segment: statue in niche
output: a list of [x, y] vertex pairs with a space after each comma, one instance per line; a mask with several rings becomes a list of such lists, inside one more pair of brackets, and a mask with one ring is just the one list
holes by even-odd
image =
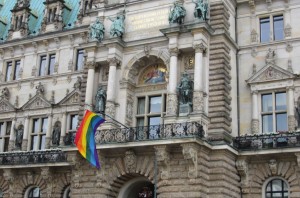
[[106, 91], [101, 87], [99, 87], [96, 94], [95, 98], [96, 102], [95, 107], [95, 112], [98, 113], [104, 113], [106, 105]]
[[189, 78], [188, 74], [186, 73], [185, 72], [182, 76], [179, 86], [177, 88], [178, 93], [179, 97], [179, 103], [180, 105], [187, 104], [192, 105], [193, 95], [193, 83]]
[[275, 62], [276, 52], [270, 48], [269, 47], [266, 57], [266, 64], [269, 65], [275, 65]]
[[19, 126], [18, 128], [14, 128], [16, 136], [15, 143], [15, 147], [18, 149], [20, 149], [22, 145], [23, 135], [24, 128], [23, 125], [19, 125]]
[[177, 1], [175, 1], [174, 4], [173, 8], [170, 10], [169, 19], [169, 23], [174, 23], [183, 24], [184, 20], [184, 18], [186, 15], [186, 9]]
[[41, 96], [44, 92], [44, 87], [41, 83], [40, 81], [39, 83], [36, 87], [36, 94], [41, 94]]
[[73, 87], [75, 88], [73, 89], [77, 89], [80, 90], [81, 88], [82, 80], [80, 76], [77, 76], [77, 81], [75, 82]]
[[208, 19], [208, 3], [206, 3], [202, 0], [192, 0], [192, 2], [196, 4], [195, 7], [195, 9], [194, 14], [195, 18], [202, 19], [200, 20], [207, 21]]
[[61, 133], [61, 126], [60, 122], [56, 122], [53, 129], [52, 138], [52, 145], [57, 146], [59, 145]]
[[96, 40], [100, 42], [104, 39], [104, 36], [105, 28], [102, 22], [101, 22], [99, 17], [97, 17], [95, 22], [90, 25], [89, 30], [89, 38], [92, 40]]
[[125, 31], [125, 23], [124, 25], [125, 18], [125, 14], [123, 13], [119, 13], [115, 19], [113, 19], [109, 17], [107, 18], [112, 21], [112, 24], [110, 30], [110, 36], [113, 37], [121, 37], [121, 39]]
[[10, 94], [9, 93], [9, 89], [6, 87], [4, 87], [1, 92], [1, 97], [7, 99], [8, 101]]

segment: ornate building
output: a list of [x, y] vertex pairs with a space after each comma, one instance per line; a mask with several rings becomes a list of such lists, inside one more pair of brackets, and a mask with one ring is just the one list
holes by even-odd
[[[188, 197], [192, 198], [199, 197], [300, 197], [300, 132], [300, 106], [299, 49], [300, 27], [297, 22], [300, 2], [295, 0], [0, 0], [0, 197], [28, 198], [51, 197], [55, 198], [106, 197], [128, 198], [137, 197]], [[74, 144], [76, 129], [83, 116], [85, 108], [100, 113], [107, 121], [98, 128], [95, 137], [101, 169], [94, 168], [79, 154]]]

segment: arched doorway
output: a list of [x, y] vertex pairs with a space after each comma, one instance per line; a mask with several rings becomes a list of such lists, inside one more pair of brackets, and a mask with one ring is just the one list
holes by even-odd
[[134, 198], [132, 197], [139, 198], [153, 198], [154, 196], [154, 186], [147, 178], [143, 177], [139, 177], [131, 180], [130, 180], [124, 184], [119, 193], [118, 198]]

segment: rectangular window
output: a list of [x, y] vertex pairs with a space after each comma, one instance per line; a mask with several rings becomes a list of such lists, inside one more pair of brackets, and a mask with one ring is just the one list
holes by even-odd
[[73, 130], [72, 131], [74, 130], [75, 131], [77, 127], [78, 123], [78, 115], [71, 115], [70, 118], [70, 123], [69, 130]]
[[261, 18], [260, 21], [260, 40], [262, 43], [267, 42], [271, 41], [270, 40], [270, 19], [269, 17], [267, 18]]
[[264, 94], [261, 96], [262, 102], [262, 132], [265, 133], [275, 132], [282, 131], [287, 131], [288, 126], [287, 125], [288, 122], [287, 117], [287, 108], [286, 93], [284, 92], [281, 92], [277, 93]]
[[46, 135], [48, 124], [48, 118], [34, 118], [32, 124], [32, 130], [30, 136], [31, 134], [31, 145], [30, 149], [33, 150], [41, 150], [45, 149], [45, 145]]
[[19, 79], [20, 66], [20, 62], [21, 64], [20, 60], [16, 61], [15, 60], [15, 64], [14, 73], [13, 80], [19, 80], [20, 78]]
[[39, 76], [45, 76], [46, 74], [46, 64], [47, 56], [45, 55], [43, 56], [41, 56], [40, 59], [40, 65], [39, 72]]
[[0, 122], [0, 152], [6, 152], [8, 151], [9, 143], [10, 134], [11, 128], [11, 121], [6, 121], [8, 122]]
[[12, 67], [12, 62], [7, 62], [6, 72], [6, 76], [5, 81], [10, 81], [12, 76], [12, 69], [13, 65]]
[[76, 62], [76, 66], [75, 70], [78, 71], [82, 69], [84, 61], [84, 50], [82, 49], [78, 50], [77, 51]]
[[55, 61], [55, 55], [50, 55], [49, 58], [48, 71], [48, 75], [50, 75], [54, 73]]
[[276, 41], [285, 39], [284, 38], [284, 29], [283, 16], [281, 15], [279, 16], [274, 16], [273, 19], [274, 36], [274, 40]]

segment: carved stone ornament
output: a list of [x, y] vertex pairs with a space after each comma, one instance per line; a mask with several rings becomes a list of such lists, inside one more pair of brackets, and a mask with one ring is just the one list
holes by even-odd
[[200, 43], [196, 43], [193, 45], [193, 49], [194, 48], [196, 53], [205, 53], [205, 52], [207, 48], [202, 42]]
[[89, 69], [95, 69], [96, 65], [96, 62], [94, 61], [90, 61], [86, 62], [86, 67]]
[[294, 131], [296, 128], [296, 120], [294, 116], [293, 115], [289, 115], [288, 118], [288, 130], [290, 131]]
[[159, 145], [161, 146], [156, 146], [154, 147], [156, 156], [156, 159], [158, 163], [158, 165], [161, 170], [160, 175], [162, 180], [168, 180], [170, 176], [170, 155], [166, 145]]
[[255, 0], [249, 0], [249, 6], [252, 14], [253, 13], [255, 12]]
[[39, 95], [43, 95], [45, 91], [44, 88], [44, 87], [41, 83], [40, 81], [39, 83], [36, 87], [36, 94]]
[[107, 59], [107, 60], [109, 64], [109, 66], [118, 66], [122, 63], [121, 62], [118, 58], [114, 57], [110, 58]]
[[73, 87], [75, 88], [73, 89], [80, 90], [81, 90], [82, 78], [79, 76], [77, 76], [77, 81], [75, 82]]
[[145, 45], [144, 48], [144, 52], [147, 57], [151, 56], [150, 55], [151, 47], [149, 45]]
[[277, 174], [277, 161], [275, 159], [271, 159], [268, 164], [270, 169], [273, 176]]
[[291, 31], [292, 28], [291, 28], [290, 24], [287, 24], [284, 29], [284, 33], [286, 38], [291, 37], [292, 32]]
[[257, 55], [257, 49], [256, 48], [252, 48], [251, 51], [251, 55], [252, 57], [256, 57]]
[[257, 42], [257, 35], [258, 35], [255, 29], [254, 28], [251, 32], [251, 42], [253, 43]]
[[192, 70], [194, 69], [195, 61], [195, 55], [189, 55], [185, 57], [184, 58], [184, 64], [185, 70]]
[[236, 165], [237, 169], [238, 172], [241, 177], [241, 182], [243, 186], [247, 186], [248, 180], [248, 163], [246, 159], [245, 158], [241, 158], [236, 161]]
[[296, 161], [297, 159], [297, 164], [300, 169], [300, 152], [299, 152], [295, 153], [295, 154], [297, 158]]
[[258, 134], [259, 132], [259, 120], [257, 119], [252, 119], [251, 124], [251, 130], [252, 134]]
[[9, 100], [10, 96], [10, 93], [8, 88], [6, 87], [4, 87], [1, 92], [1, 98], [3, 98], [7, 100]]
[[5, 180], [11, 184], [14, 182], [15, 176], [15, 175], [12, 169], [3, 169], [3, 176]]
[[269, 47], [266, 57], [266, 64], [269, 65], [275, 65], [276, 52], [270, 48]]
[[115, 104], [113, 102], [109, 101], [107, 101], [105, 111], [108, 116], [109, 114], [109, 116], [114, 118], [115, 116]]
[[186, 143], [188, 144], [181, 144], [182, 148], [183, 158], [189, 162], [189, 167], [188, 176], [190, 179], [194, 179], [197, 178], [198, 174], [198, 152], [197, 145], [190, 143]]
[[287, 52], [291, 52], [293, 49], [293, 45], [289, 42], [287, 42], [286, 45], [286, 50]]
[[176, 47], [172, 48], [169, 49], [170, 56], [178, 56], [179, 52], [179, 49]]
[[193, 94], [193, 112], [204, 112], [204, 93], [201, 91], [195, 91]]
[[125, 166], [129, 174], [130, 173], [135, 173], [136, 169], [137, 157], [133, 150], [129, 150], [125, 152], [125, 156], [124, 159]]
[[165, 113], [169, 116], [173, 116], [177, 115], [178, 109], [178, 104], [177, 106], [178, 102], [177, 95], [175, 94], [168, 94], [167, 97], [167, 113]]

